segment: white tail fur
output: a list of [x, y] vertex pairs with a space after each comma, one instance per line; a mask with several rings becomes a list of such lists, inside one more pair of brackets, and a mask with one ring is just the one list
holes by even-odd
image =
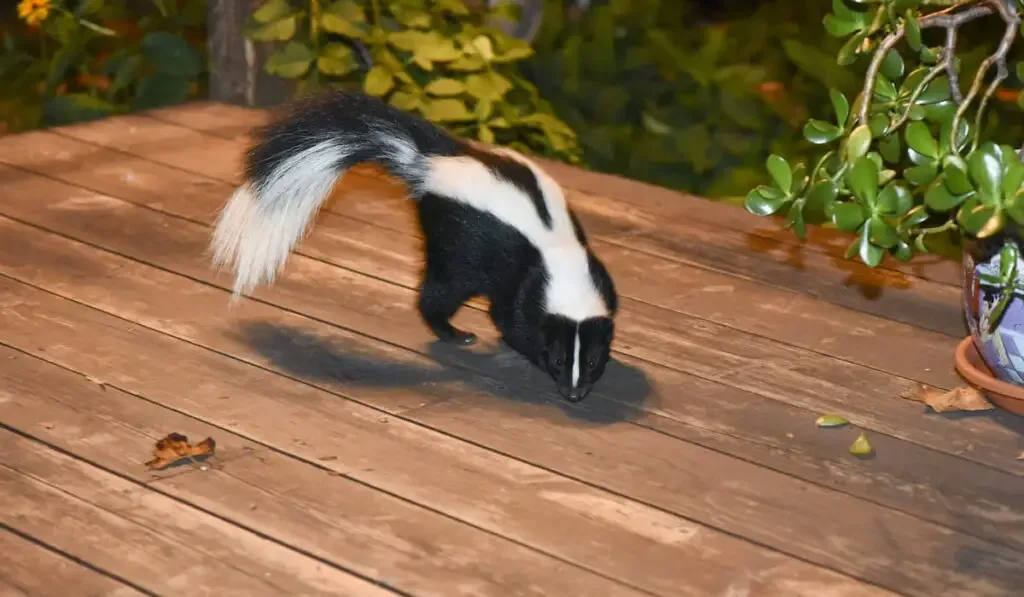
[[220, 268], [230, 268], [234, 273], [233, 295], [249, 294], [262, 284], [270, 284], [283, 269], [291, 251], [307, 232], [316, 213], [343, 172], [339, 172], [338, 165], [351, 151], [336, 141], [325, 141], [298, 153], [282, 162], [265, 184], [257, 186], [247, 182], [238, 187], [218, 217], [211, 244], [214, 265]]

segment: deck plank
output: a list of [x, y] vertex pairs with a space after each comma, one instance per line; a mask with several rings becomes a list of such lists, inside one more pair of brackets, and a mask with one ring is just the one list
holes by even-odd
[[[8, 364], [0, 372], [0, 400], [5, 400], [4, 423], [25, 434], [136, 481], [299, 550], [415, 596], [561, 596], [608, 590], [595, 576], [572, 565], [387, 494], [317, 465], [265, 448], [238, 435], [108, 386], [101, 386], [74, 373], [8, 348], [0, 348], [0, 361]], [[138, 465], [154, 442], [172, 429], [198, 439], [209, 436], [218, 441], [218, 453], [211, 470], [200, 472], [175, 469], [153, 474]]]
[[[744, 390], [755, 389], [767, 397], [807, 410], [809, 419], [824, 411], [838, 410], [865, 427], [1019, 475], [1024, 475], [1024, 462], [1014, 459], [1020, 448], [1022, 423], [1006, 413], [997, 412], [985, 417], [964, 418], [922, 415], [924, 407], [898, 398], [908, 381], [744, 333], [706, 321], [676, 326], [675, 347], [666, 348], [655, 326], [623, 327], [619, 337], [631, 355], [669, 365], [712, 382], [721, 382]], [[11, 175], [6, 186], [33, 201], [11, 202], [2, 212], [90, 242], [107, 245], [134, 258], [186, 273], [194, 278], [223, 283], [201, 262], [209, 234], [197, 225], [180, 221], [173, 236], [161, 232], [171, 225], [165, 216], [107, 197], [37, 177]], [[417, 320], [411, 291], [346, 270], [339, 270], [299, 255], [290, 259], [290, 276], [256, 294], [279, 304], [422, 351], [424, 330], [410, 331], [408, 322]], [[189, 196], [189, 216], [201, 222], [211, 222], [222, 197], [197, 191]], [[657, 412], [685, 420], [688, 400], [678, 395], [656, 394], [648, 401]], [[465, 310], [458, 319], [487, 338], [495, 334], [482, 313]], [[389, 253], [403, 255], [408, 263], [415, 248], [413, 239], [406, 237], [407, 248], [399, 250], [401, 239], [389, 237]], [[353, 293], [366, 298], [365, 303], [339, 305], [334, 297]], [[329, 226], [324, 226], [302, 246], [314, 246], [323, 237], [332, 237]], [[344, 264], [345, 251], [326, 250], [319, 254]], [[633, 345], [647, 329], [653, 330], [639, 349]], [[657, 311], [646, 305], [634, 303], [638, 313]], [[620, 360], [634, 369], [641, 364], [624, 356]], [[690, 347], [684, 358], [675, 353], [684, 343]], [[365, 238], [364, 250], [382, 241]], [[687, 321], [685, 316], [668, 313], [669, 319]], [[79, 203], [90, 206], [88, 211], [72, 207]], [[715, 352], [702, 349], [711, 341]], [[387, 328], [380, 327], [386, 318], [392, 324]], [[710, 398], [711, 408], [720, 399]], [[660, 319], [651, 314], [648, 323]], [[161, 247], [153, 244], [164, 237]], [[765, 376], [774, 370], [775, 378]]]
[[[513, 425], [528, 425], [540, 429], [543, 423], [558, 444], [565, 445], [569, 438], [584, 445], [556, 454], [536, 454], [536, 446], [550, 446], [537, 431], [518, 430], [520, 443], [528, 436], [530, 445], [513, 444], [500, 446], [502, 453], [531, 455], [524, 460], [540, 461], [552, 470], [572, 470], [571, 474], [628, 496], [643, 495], [644, 502], [703, 521], [726, 525], [728, 531], [816, 561], [877, 581], [895, 583], [903, 590], [935, 591], [938, 583], [979, 594], [998, 589], [998, 582], [1018, 582], [1013, 576], [1022, 554], [969, 538], [868, 503], [856, 501], [843, 505], [849, 497], [796, 481], [788, 477], [631, 426], [569, 427], [573, 419], [552, 412], [548, 406], [514, 401], [496, 402], [477, 392], [460, 390], [454, 394], [473, 396], [472, 402], [485, 410], [477, 415], [473, 429], [459, 429], [476, 443], [487, 445], [507, 435], [498, 431]], [[217, 310], [197, 305], [189, 309], [180, 297], [164, 297], [175, 302], [177, 311], [206, 316], [206, 322], [165, 326], [195, 342], [195, 329], [214, 328], [205, 343], [225, 335], [215, 327], [223, 320]], [[841, 554], [824, 547], [815, 519], [828, 518], [835, 511], [851, 512], [836, 532], [843, 537], [856, 536], [854, 553]], [[970, 570], [945, 570], [956, 557], [946, 550], [983, 551], [989, 555], [990, 575], [999, 580], [980, 583]], [[158, 228], [141, 227], [142, 213], [158, 215], [138, 209], [140, 221], [118, 222], [112, 212], [103, 217], [118, 229], [130, 229], [151, 243], [158, 242]], [[928, 580], [891, 571], [896, 561], [929, 567]], [[687, 495], [687, 485], [713, 469], [717, 478], [704, 486], [708, 494]], [[87, 300], [111, 304], [122, 292], [94, 292]], [[151, 316], [130, 316], [123, 311], [139, 302], [128, 300], [118, 306], [119, 314], [134, 320], [161, 321]], [[798, 502], [803, 509], [799, 520], [777, 517]], [[883, 574], [871, 560], [895, 549]], [[894, 533], [879, 545], [879, 537], [869, 530], [880, 524]], [[459, 422], [446, 420], [452, 413], [429, 408], [408, 411], [412, 418], [422, 413], [445, 412], [445, 425]], [[174, 227], [179, 253], [197, 253], [181, 244], [183, 227]], [[673, 462], [643, 457], [647, 450], [660, 455], [673, 454]], [[89, 284], [84, 279], [66, 287], [66, 292], [79, 292]], [[74, 264], [72, 270], [101, 272], [104, 268]], [[167, 284], [154, 280], [153, 294], [162, 295]], [[152, 277], [128, 271], [126, 275], [140, 283]], [[943, 551], [944, 558], [922, 549], [921, 544]], [[600, 462], [617, 462], [620, 466], [609, 472]], [[299, 336], [305, 344], [325, 333]], [[187, 257], [174, 267], [199, 270], [195, 265], [186, 265]], [[52, 263], [64, 263], [73, 257], [63, 254]], [[110, 242], [113, 232], [97, 230]], [[183, 290], [183, 296], [192, 296], [199, 291]], [[493, 384], [485, 390], [494, 393], [499, 388]], [[25, 270], [53, 271], [39, 266]], [[770, 497], [760, 488], [772, 487]], [[35, 246], [31, 254], [46, 253]], [[393, 307], [378, 304], [382, 311]], [[110, 277], [110, 268], [101, 277]]]
[[[838, 595], [887, 595], [891, 593], [672, 514], [560, 475], [551, 471], [468, 443], [447, 434], [355, 403], [340, 395], [308, 387], [227, 356], [212, 355], [202, 348], [1, 277], [0, 294], [9, 302], [0, 314], [7, 344], [119, 389], [138, 394], [306, 462], [320, 459], [323, 466], [354, 480], [585, 567], [599, 568], [611, 576], [636, 582], [661, 595], [726, 594], [736, 579], [762, 579], [765, 594], [817, 596], [832, 590]], [[447, 382], [445, 390], [453, 394], [488, 399], [467, 383]], [[634, 595], [638, 592], [608, 582], [598, 590], [579, 594]], [[608, 515], [599, 518], [581, 504], [599, 504]], [[575, 421], [578, 431], [587, 436], [595, 427]], [[599, 436], [587, 440], [598, 453], [604, 440]], [[557, 439], [533, 434], [534, 441], [550, 445]], [[482, 430], [503, 423], [480, 420]], [[69, 337], [66, 330], [70, 323], [77, 333]]]
[[0, 431], [0, 486], [0, 516], [4, 524], [78, 558], [92, 562], [118, 576], [154, 592], [173, 591], [201, 595], [334, 595], [341, 591], [370, 596], [394, 595], [390, 591], [330, 567], [228, 523], [5, 429]]
[[144, 597], [144, 593], [98, 570], [91, 568], [52, 549], [17, 535], [13, 531], [0, 530], [0, 583], [0, 594], [9, 597], [68, 597], [68, 586], [75, 586], [78, 595], [112, 597]]
[[[955, 338], [822, 302], [807, 296], [665, 259], [597, 240], [594, 244], [616, 276], [625, 295], [688, 315], [710, 320], [744, 331], [939, 387], [952, 387], [962, 382], [950, 367], [936, 367], [935, 363], [948, 362], [956, 343]], [[229, 184], [47, 132], [40, 132], [0, 146], [0, 160], [88, 189], [205, 222], [216, 214], [214, 195], [222, 202], [232, 192]], [[415, 271], [421, 259], [380, 246], [381, 233], [396, 232], [408, 236], [411, 226], [408, 201], [396, 200], [397, 187], [352, 172], [333, 202], [336, 216], [328, 214], [320, 218], [331, 225], [320, 229], [304, 246], [322, 256], [327, 254], [355, 270], [387, 279], [393, 271]], [[375, 211], [372, 225], [350, 217], [350, 213], [372, 202], [395, 203], [395, 207]], [[674, 284], [656, 286], [648, 283], [650, 275], [672, 280]], [[877, 337], [885, 337], [890, 351], [878, 351]]]
[[[782, 229], [782, 217], [775, 217], [770, 220], [736, 209], [731, 206], [616, 175], [585, 170], [543, 158], [534, 158], [566, 187], [588, 195], [613, 196], [654, 216], [707, 224], [716, 229], [732, 231], [738, 237], [746, 237], [752, 246], [762, 247], [765, 251], [775, 249], [788, 251], [793, 245], [800, 245], [802, 250], [818, 252], [835, 258], [842, 257], [850, 241], [850, 235], [829, 228], [811, 227], [806, 242], [801, 242], [789, 231]], [[247, 137], [253, 128], [269, 121], [270, 111], [203, 101], [198, 101], [167, 108], [162, 108], [139, 114], [200, 132], [232, 140]], [[953, 261], [930, 256], [919, 256], [909, 264], [887, 259], [882, 267], [924, 279], [959, 287], [962, 277], [960, 265]]]
[[[1018, 521], [1024, 517], [1024, 506], [1017, 497], [1024, 491], [1024, 480], [885, 436], [873, 435], [874, 447], [886, 456], [868, 467], [846, 452], [855, 430], [823, 430], [815, 428], [804, 411], [696, 379], [688, 379], [656, 367], [644, 369], [654, 386], [655, 396], [680, 397], [676, 408], [657, 398], [659, 413], [672, 410], [684, 425], [657, 414], [637, 415], [634, 422], [721, 452], [729, 454], [980, 536], [1022, 547], [1024, 538]], [[340, 329], [322, 328], [297, 316], [279, 316], [274, 308], [252, 306], [253, 314], [242, 320], [251, 322], [239, 332], [220, 321], [225, 299], [215, 290], [189, 292], [193, 305], [184, 316], [179, 302], [155, 289], [181, 286], [175, 276], [47, 234], [0, 220], [0, 247], [15, 255], [0, 272], [171, 333], [201, 344], [304, 379], [322, 388], [358, 392], [362, 401], [393, 412], [432, 403], [451, 392], [419, 387], [423, 381], [454, 378], [433, 361], [425, 360], [405, 374], [380, 370], [380, 378], [392, 377], [391, 383], [348, 386], [342, 368], [373, 372], [372, 363], [402, 361], [405, 356], [385, 343], [377, 353], [358, 336]], [[484, 354], [468, 363], [476, 369], [516, 381], [516, 385], [542, 396], [550, 393], [549, 383], [525, 368], [494, 367], [494, 360]], [[602, 393], [626, 396], [635, 380], [613, 369], [601, 391], [588, 403], [609, 416], [631, 416], [603, 403]], [[95, 272], [92, 283], [72, 276], [82, 271]], [[412, 388], [413, 395], [399, 399], [385, 391], [393, 387], [399, 396]], [[118, 229], [138, 226], [103, 218]], [[158, 242], [157, 226], [148, 242]], [[453, 360], [460, 369], [467, 359]]]
[[[758, 243], [753, 247], [736, 232], [689, 219], [681, 215], [647, 213], [614, 197], [590, 194], [583, 198], [578, 192], [569, 196], [590, 234], [600, 233], [608, 240], [628, 247], [717, 271], [796, 291], [834, 303], [960, 338], [966, 333], [959, 318], [960, 306], [958, 288], [913, 277], [891, 270], [869, 268], [851, 261], [803, 250], [801, 246], [770, 242], [771, 248], [784, 247], [783, 251], [768, 255]], [[145, 156], [155, 161], [209, 176], [222, 177], [228, 172], [233, 180], [240, 172], [243, 142], [215, 137], [143, 116], [130, 115], [113, 124], [105, 121], [61, 128], [59, 134]], [[656, 211], [656, 205], [652, 203], [649, 210]]]

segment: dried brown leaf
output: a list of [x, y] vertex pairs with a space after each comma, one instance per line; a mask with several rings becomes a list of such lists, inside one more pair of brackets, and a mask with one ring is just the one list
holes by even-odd
[[961, 386], [949, 391], [944, 391], [919, 384], [914, 384], [901, 394], [901, 398], [924, 403], [937, 412], [966, 411], [975, 411], [990, 410], [995, 407], [982, 393], [973, 387]]
[[190, 443], [187, 436], [176, 433], [171, 433], [157, 441], [154, 447], [154, 459], [145, 463], [150, 469], [160, 470], [179, 463], [185, 460], [194, 461], [203, 460], [213, 455], [215, 450], [215, 442], [212, 438], [208, 438], [194, 445]]

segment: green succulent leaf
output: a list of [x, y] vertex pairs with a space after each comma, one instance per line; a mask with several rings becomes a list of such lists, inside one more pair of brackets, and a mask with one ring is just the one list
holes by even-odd
[[1000, 149], [993, 143], [989, 142], [983, 144], [967, 158], [969, 174], [980, 192], [989, 197], [995, 197], [999, 194], [1002, 183], [1002, 157]]
[[878, 145], [879, 152], [886, 161], [892, 164], [898, 164], [902, 157], [902, 151], [900, 139], [898, 132], [894, 132], [880, 138]]
[[869, 117], [869, 121], [868, 126], [873, 136], [878, 137], [882, 136], [887, 133], [890, 125], [890, 119], [885, 113], [875, 113]]
[[850, 114], [850, 108], [849, 103], [845, 96], [835, 88], [830, 88], [829, 91], [830, 99], [833, 106], [836, 117], [836, 122], [839, 127], [843, 127], [845, 124]]
[[863, 156], [856, 161], [846, 176], [847, 183], [854, 195], [866, 205], [874, 206], [878, 193], [879, 167], [869, 156]]
[[762, 185], [748, 192], [745, 201], [745, 208], [752, 213], [757, 215], [766, 216], [774, 214], [780, 210], [785, 202], [785, 198], [780, 196], [776, 197], [767, 196], [762, 191], [769, 188]]
[[842, 133], [842, 129], [829, 123], [811, 118], [805, 125], [803, 131], [805, 138], [812, 143], [817, 144], [824, 144], [829, 143], [839, 138]]
[[1002, 183], [1002, 193], [1003, 197], [1011, 197], [1019, 191], [1024, 183], [1024, 163], [1016, 159], [1012, 159], [1005, 167]]
[[919, 23], [911, 8], [908, 8], [904, 13], [904, 19], [906, 35], [906, 39], [911, 48], [915, 51], [919, 51], [922, 46], [922, 42], [921, 31]]
[[897, 89], [890, 79], [883, 74], [879, 74], [877, 77], [874, 92], [878, 98], [884, 101], [891, 101], [896, 99], [898, 93]]
[[881, 73], [890, 80], [897, 80], [903, 77], [905, 66], [903, 58], [898, 51], [894, 48], [887, 53], [881, 65]]
[[926, 185], [935, 180], [938, 175], [938, 166], [936, 162], [930, 162], [922, 165], [908, 168], [904, 170], [904, 178], [913, 184], [918, 185]]
[[1007, 214], [1014, 222], [1020, 226], [1024, 226], [1024, 189], [1020, 189], [1005, 201], [1004, 208]]
[[869, 224], [870, 232], [870, 238], [872, 243], [886, 249], [892, 248], [896, 246], [900, 240], [897, 233], [887, 221], [881, 217], [873, 216], [870, 220]]
[[939, 154], [939, 149], [937, 144], [929, 129], [928, 125], [922, 122], [911, 122], [906, 129], [905, 134], [907, 145], [918, 153], [933, 159], [937, 158]]
[[872, 140], [872, 133], [870, 129], [867, 125], [861, 124], [852, 131], [847, 139], [846, 146], [846, 158], [848, 162], [853, 163], [866, 155], [871, 144]]
[[958, 222], [963, 227], [964, 231], [973, 236], [980, 237], [983, 230], [990, 226], [990, 220], [997, 216], [997, 211], [995, 207], [979, 203], [976, 199], [972, 198], [964, 203], [958, 214]]
[[867, 218], [867, 213], [861, 205], [855, 202], [843, 202], [835, 205], [832, 212], [832, 220], [836, 228], [844, 232], [852, 232], [859, 229], [864, 223]]
[[856, 60], [857, 50], [861, 45], [869, 36], [866, 31], [861, 30], [849, 39], [840, 49], [837, 55], [836, 63], [842, 66], [847, 66], [851, 64]]
[[932, 80], [925, 89], [918, 97], [915, 103], [920, 105], [923, 104], [931, 104], [948, 100], [952, 97], [950, 85], [948, 78], [944, 76], [940, 76]]
[[884, 255], [884, 250], [871, 242], [871, 227], [870, 223], [866, 223], [862, 226], [861, 231], [858, 253], [862, 261], [870, 267], [875, 267], [879, 265]]
[[802, 240], [806, 239], [806, 226], [803, 214], [804, 203], [800, 201], [793, 201], [790, 205], [785, 222], [786, 229], [792, 229], [797, 237]]
[[889, 252], [898, 260], [902, 262], [909, 262], [913, 256], [913, 248], [904, 240], [900, 239], [896, 246]]
[[909, 230], [917, 227], [924, 223], [930, 216], [925, 205], [921, 204], [913, 207], [902, 219], [900, 223], [900, 227], [905, 230]]
[[966, 194], [953, 194], [946, 185], [943, 180], [937, 179], [930, 184], [925, 193], [925, 204], [930, 209], [936, 212], [946, 212], [951, 210], [963, 203], [967, 196]]
[[806, 206], [818, 209], [827, 210], [835, 201], [838, 194], [838, 190], [835, 184], [828, 179], [815, 183], [811, 188], [806, 197]]
[[793, 173], [789, 165], [785, 159], [777, 155], [773, 154], [766, 159], [766, 167], [772, 179], [778, 187], [784, 193], [790, 193], [793, 181]]
[[887, 184], [879, 194], [877, 204], [879, 213], [889, 216], [904, 216], [913, 206], [913, 197], [911, 193], [905, 186], [898, 182], [893, 181]]

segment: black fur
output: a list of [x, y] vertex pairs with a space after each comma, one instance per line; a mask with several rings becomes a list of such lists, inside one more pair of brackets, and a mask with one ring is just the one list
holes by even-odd
[[[369, 97], [345, 92], [331, 92], [299, 101], [282, 119], [261, 129], [258, 142], [249, 152], [246, 173], [254, 187], [272, 178], [284, 159], [329, 140], [342, 142], [352, 150], [336, 164], [338, 174], [360, 162], [376, 162], [409, 185], [410, 193], [417, 202], [419, 224], [426, 241], [426, 259], [418, 305], [423, 319], [440, 340], [471, 345], [477, 337], [453, 327], [449, 321], [468, 299], [482, 295], [490, 301], [490, 316], [505, 342], [554, 379], [562, 396], [575, 402], [585, 397], [603, 374], [610, 355], [617, 301], [615, 287], [604, 265], [590, 249], [578, 219], [569, 211], [577, 237], [588, 252], [590, 273], [611, 315], [578, 322], [545, 312], [544, 297], [547, 272], [538, 249], [517, 230], [489, 214], [429, 191], [424, 184], [426, 157], [468, 155], [484, 163], [494, 175], [513, 184], [529, 197], [543, 223], [550, 229], [553, 223], [534, 173], [521, 163], [503, 155], [483, 151], [452, 137], [425, 120]], [[389, 152], [388, 138], [402, 138], [412, 141], [421, 159], [417, 164], [396, 161]], [[576, 387], [572, 387], [574, 340], [578, 324], [580, 339], [580, 380]], [[273, 197], [261, 197], [259, 201], [272, 202]]]

